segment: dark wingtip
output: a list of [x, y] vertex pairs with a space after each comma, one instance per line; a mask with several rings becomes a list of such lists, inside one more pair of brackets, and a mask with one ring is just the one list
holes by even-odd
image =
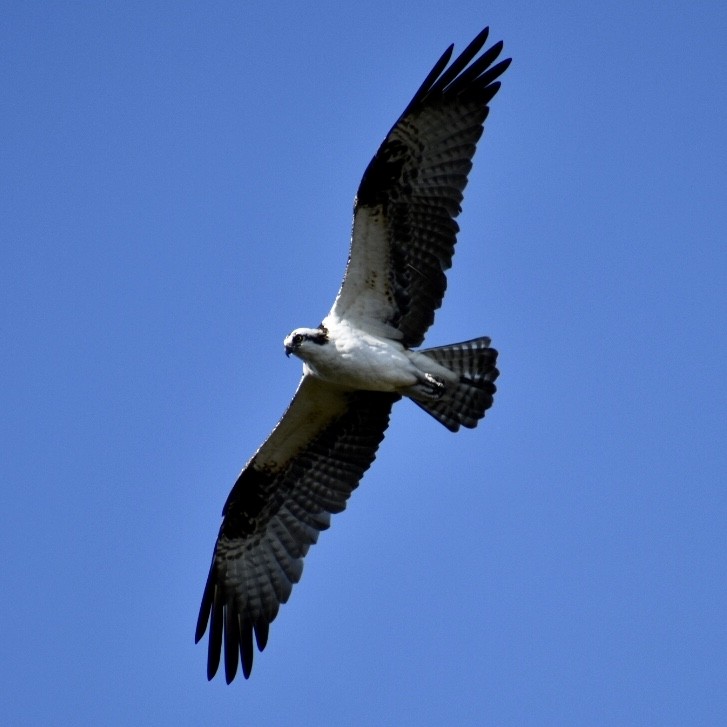
[[223, 606], [213, 602], [210, 614], [210, 621], [209, 625], [210, 629], [208, 645], [207, 677], [210, 681], [217, 672], [219, 665], [222, 647], [223, 631]]
[[512, 57], [504, 59], [494, 66], [491, 69], [493, 73], [496, 72], [498, 76], [505, 72], [508, 69], [512, 62]]
[[429, 95], [446, 93], [457, 94], [464, 90], [473, 82], [477, 82], [479, 88], [483, 88], [489, 80], [493, 80], [507, 69], [512, 59], [504, 61], [488, 71], [489, 66], [497, 59], [505, 44], [500, 39], [478, 57], [489, 36], [489, 27], [485, 27], [470, 43], [459, 56], [454, 59], [449, 67], [447, 67], [452, 57], [454, 45], [450, 45], [427, 76], [400, 117], [400, 119], [409, 113]]
[[454, 44], [451, 44], [437, 61], [424, 80], [405, 109], [400, 118], [406, 116], [415, 105], [425, 96], [437, 79], [443, 72], [450, 60], [454, 50]]
[[236, 612], [231, 604], [228, 604], [225, 610], [224, 656], [225, 666], [225, 677], [227, 684], [231, 683], [237, 673], [238, 663], [239, 620]]
[[259, 651], [262, 652], [267, 644], [269, 632], [269, 622], [261, 621], [256, 623], [254, 629], [256, 643]]
[[478, 43], [481, 47], [485, 43], [489, 35], [490, 27], [486, 25], [482, 30], [471, 43], [473, 45]]
[[252, 669], [254, 652], [253, 647], [253, 640], [252, 636], [253, 628], [251, 622], [245, 622], [241, 624], [240, 637], [240, 652], [242, 659], [242, 668], [245, 679], [249, 678]]
[[213, 595], [214, 591], [213, 575], [214, 561], [213, 559], [208, 576], [201, 601], [195, 632], [195, 643], [199, 643], [206, 631], [211, 614], [214, 599]]
[[207, 629], [210, 611], [210, 606], [203, 600], [198, 617], [195, 632], [195, 644], [197, 644], [203, 637]]

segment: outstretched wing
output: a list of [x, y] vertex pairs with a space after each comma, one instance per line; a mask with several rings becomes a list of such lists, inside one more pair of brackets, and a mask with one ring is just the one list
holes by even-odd
[[441, 303], [446, 287], [445, 272], [451, 265], [458, 226], [456, 222], [476, 147], [489, 111], [488, 104], [501, 86], [497, 79], [509, 66], [510, 58], [492, 66], [502, 50], [501, 41], [477, 57], [487, 38], [487, 28], [446, 68], [453, 52], [453, 45], [441, 57], [385, 139], [364, 173], [356, 198], [351, 249], [344, 281], [329, 316], [352, 321], [358, 327], [399, 338], [406, 347], [419, 346]]
[[210, 626], [207, 675], [210, 680], [217, 671], [224, 642], [226, 680], [229, 684], [236, 674], [239, 654], [245, 678], [249, 677], [253, 660], [253, 631], [260, 651], [267, 643], [269, 625], [301, 576], [304, 556], [321, 531], [329, 527], [330, 514], [342, 511], [348, 498], [373, 460], [388, 423], [391, 406], [399, 397], [393, 394], [370, 392], [348, 392], [333, 388], [310, 376], [304, 376], [292, 402], [274, 431], [241, 472], [228, 497], [200, 610], [195, 637], [198, 642]]

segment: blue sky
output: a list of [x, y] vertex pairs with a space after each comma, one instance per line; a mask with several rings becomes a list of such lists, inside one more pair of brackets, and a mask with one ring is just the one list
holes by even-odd
[[[6, 724], [507, 725], [710, 725], [727, 723], [727, 447], [725, 443], [727, 231], [727, 6], [718, 2], [447, 2], [294, 3], [4, 3], [0, 34], [3, 111], [0, 115], [0, 407], [3, 582], [0, 712]], [[304, 577], [275, 622], [249, 682], [205, 679], [206, 647], [193, 645], [194, 626], [222, 505], [240, 468], [279, 418], [299, 378], [299, 363], [283, 356], [282, 339], [294, 326], [316, 325], [329, 309], [345, 266], [353, 196], [366, 163], [437, 57], [451, 41], [461, 48], [487, 23], [514, 60], [496, 97], [466, 195], [450, 289], [427, 342], [432, 346], [487, 333], [500, 351], [501, 378], [494, 407], [478, 430], [452, 435], [408, 402], [399, 404], [376, 462], [351, 500], [307, 557]]]

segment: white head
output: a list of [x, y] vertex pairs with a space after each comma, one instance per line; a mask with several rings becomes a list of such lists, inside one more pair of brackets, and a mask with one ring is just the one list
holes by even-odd
[[319, 346], [324, 345], [329, 341], [327, 329], [322, 325], [317, 328], [298, 328], [291, 332], [284, 340], [284, 344], [286, 356], [295, 355], [304, 360], [306, 359], [305, 353], [307, 348], [309, 351], [311, 346]]

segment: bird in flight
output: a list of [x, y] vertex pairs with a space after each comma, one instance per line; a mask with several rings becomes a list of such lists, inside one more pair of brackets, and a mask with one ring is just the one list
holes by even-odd
[[406, 396], [454, 433], [462, 426], [473, 429], [494, 401], [497, 353], [486, 336], [451, 345], [418, 350], [442, 300], [459, 227], [456, 222], [472, 161], [489, 108], [511, 59], [495, 62], [502, 50], [502, 41], [482, 52], [489, 34], [486, 27], [453, 62], [453, 45], [438, 60], [384, 140], [365, 171], [355, 198], [352, 238], [344, 280], [330, 312], [316, 328], [297, 328], [284, 339], [285, 353], [303, 360], [303, 375], [293, 399], [279, 423], [241, 471], [227, 499], [198, 618], [195, 638], [198, 643], [209, 626], [207, 677], [215, 677], [223, 651], [227, 684], [235, 678], [240, 660], [245, 679], [251, 674], [255, 642], [261, 652], [267, 644], [269, 626], [301, 577], [304, 556], [321, 531], [329, 527], [331, 514], [340, 512], [372, 462], [384, 436], [393, 404]]

